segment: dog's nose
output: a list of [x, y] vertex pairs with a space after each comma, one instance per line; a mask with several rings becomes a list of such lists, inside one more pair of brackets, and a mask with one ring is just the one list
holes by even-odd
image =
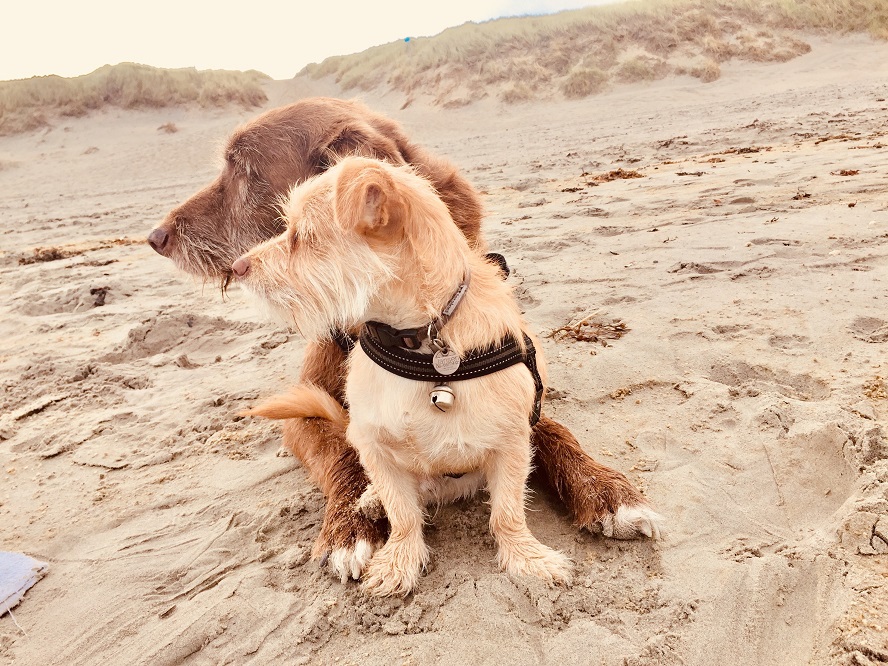
[[249, 272], [250, 267], [250, 263], [249, 259], [245, 257], [241, 257], [234, 262], [232, 266], [232, 270], [237, 277], [242, 278]]
[[148, 244], [158, 253], [165, 256], [165, 250], [169, 240], [169, 234], [162, 228], [159, 227], [152, 230], [148, 237]]

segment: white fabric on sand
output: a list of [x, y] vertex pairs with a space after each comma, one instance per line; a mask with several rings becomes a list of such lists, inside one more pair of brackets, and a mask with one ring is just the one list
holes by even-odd
[[0, 551], [0, 615], [4, 614], [17, 605], [27, 590], [35, 584], [45, 573], [48, 567], [46, 563], [34, 559], [21, 553], [7, 552]]

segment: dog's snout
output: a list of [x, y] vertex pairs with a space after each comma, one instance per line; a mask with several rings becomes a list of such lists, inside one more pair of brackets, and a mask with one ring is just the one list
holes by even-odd
[[232, 270], [237, 277], [242, 278], [246, 276], [249, 271], [250, 267], [250, 260], [246, 257], [241, 257], [235, 261], [232, 265]]
[[166, 257], [166, 251], [169, 240], [169, 235], [167, 231], [160, 227], [159, 227], [152, 230], [148, 237], [148, 243], [156, 252]]

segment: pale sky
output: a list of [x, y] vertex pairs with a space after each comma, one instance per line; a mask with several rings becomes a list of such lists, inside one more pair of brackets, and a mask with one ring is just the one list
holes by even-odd
[[375, 45], [409, 37], [432, 36], [453, 25], [505, 16], [548, 13], [616, 0], [325, 0], [274, 2], [267, 0], [218, 1], [160, 0], [20, 0], [7, 3], [2, 11], [4, 25], [0, 35], [0, 80], [51, 74], [74, 76], [87, 73], [103, 65], [129, 61], [169, 68], [194, 66], [200, 69], [258, 69], [277, 79], [293, 77], [305, 65], [333, 55], [354, 53]]

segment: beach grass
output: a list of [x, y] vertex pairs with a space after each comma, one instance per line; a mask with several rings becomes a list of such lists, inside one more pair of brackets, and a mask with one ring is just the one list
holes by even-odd
[[267, 99], [260, 82], [269, 78], [258, 71], [198, 70], [193, 68], [165, 69], [130, 63], [102, 66], [90, 74], [77, 77], [44, 76], [0, 82], [0, 136], [48, 127], [57, 117], [79, 117], [108, 106], [129, 109], [159, 108], [191, 104], [207, 107], [238, 105], [249, 108], [263, 104]]
[[507, 18], [453, 27], [435, 36], [388, 43], [355, 54], [328, 58], [320, 63], [307, 66], [300, 74], [316, 78], [331, 77], [346, 91], [393, 90], [406, 94], [408, 101], [425, 94], [441, 106], [460, 106], [494, 94], [506, 104], [551, 97], [580, 98], [602, 91], [614, 83], [652, 81], [672, 74], [690, 75], [708, 83], [719, 78], [722, 65], [728, 61], [783, 62], [810, 51], [807, 35], [865, 33], [877, 39], [888, 39], [888, 4], [881, 0], [636, 0], [622, 3], [561, 12], [553, 15]]

